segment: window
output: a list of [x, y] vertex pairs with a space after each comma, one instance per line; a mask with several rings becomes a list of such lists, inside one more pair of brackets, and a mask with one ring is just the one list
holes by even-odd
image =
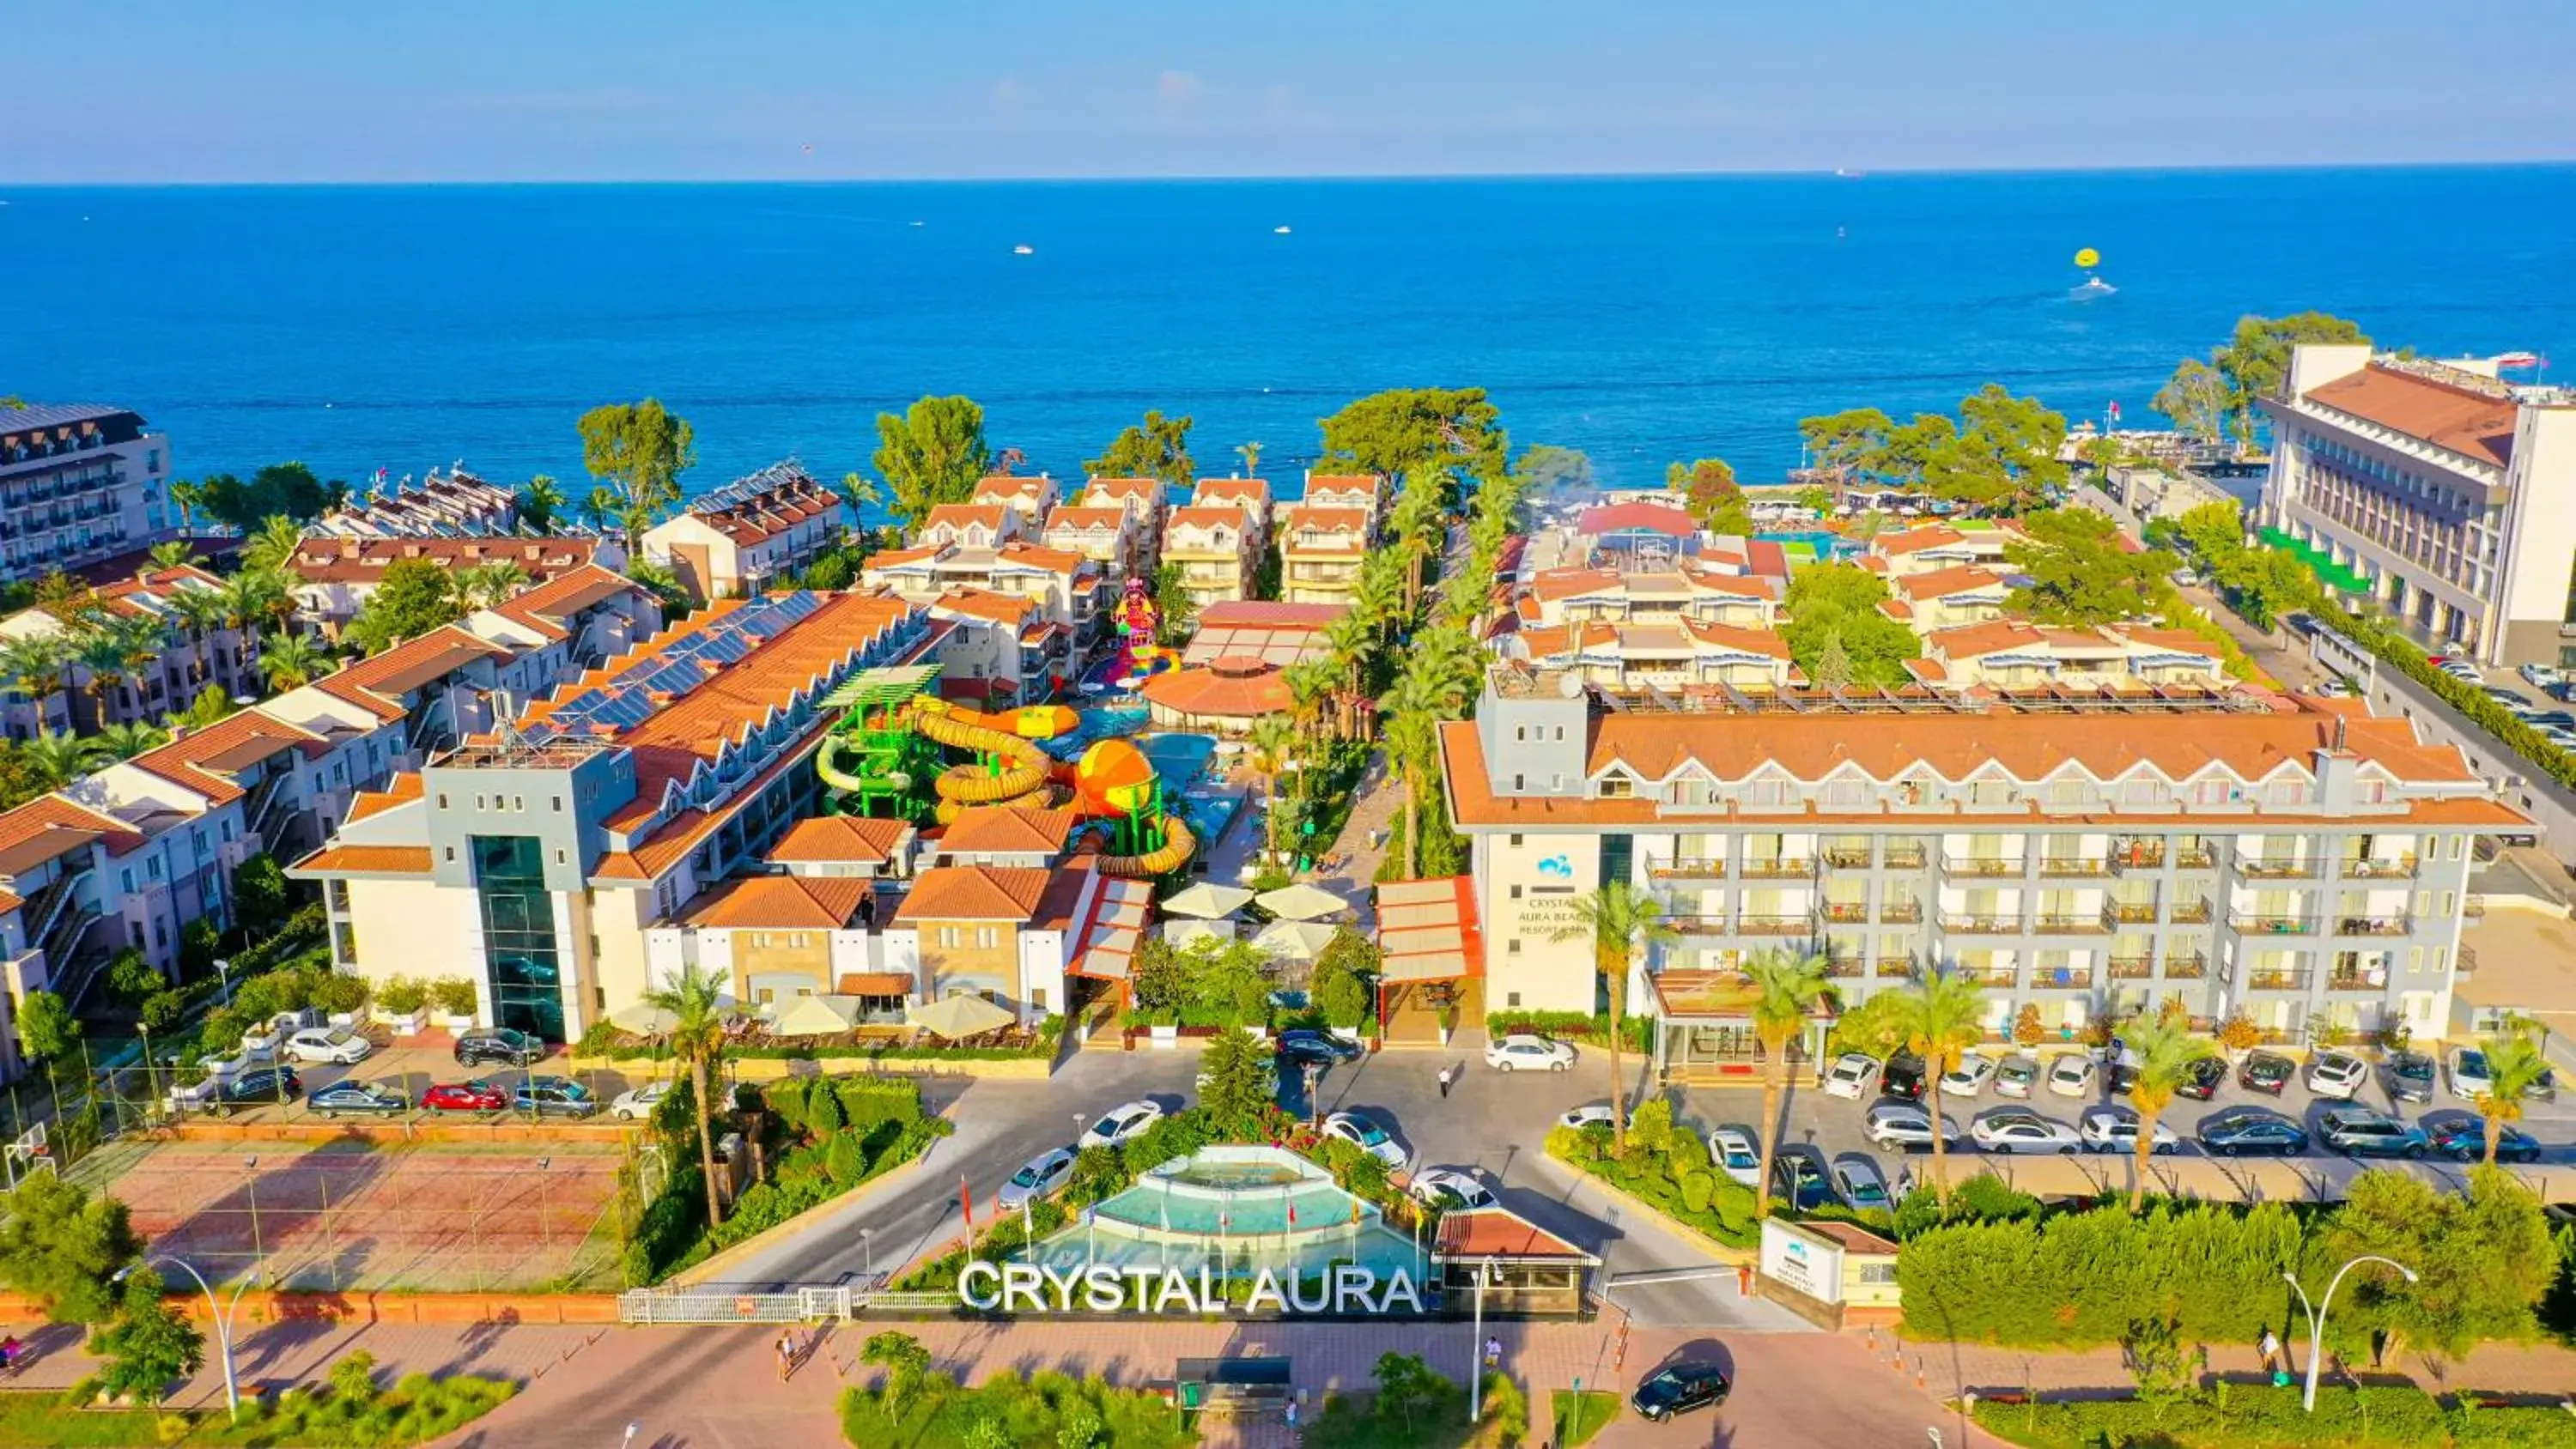
[[1515, 773], [1512, 778], [1513, 782], [1512, 788], [1515, 793], [1525, 792], [1526, 788], [1526, 775]]
[[556, 796], [551, 798], [551, 808], [554, 813], [562, 813], [564, 807], [562, 797]]
[[1508, 836], [1508, 843], [1510, 848], [1515, 849], [1523, 848], [1524, 838], [1522, 834], [1514, 833]]
[[938, 929], [939, 943], [943, 948], [954, 949], [960, 944], [960, 930], [953, 926], [943, 926]]
[[998, 927], [982, 926], [977, 928], [977, 948], [987, 950], [997, 948], [1000, 943]]
[[1632, 797], [1635, 789], [1635, 782], [1623, 776], [1613, 776], [1598, 781], [1597, 798], [1610, 799], [1622, 799]]
[[1883, 1264], [1861, 1264], [1859, 1281], [1864, 1284], [1891, 1284], [1897, 1281], [1896, 1265], [1892, 1263]]
[[1509, 898], [1513, 900], [1523, 899], [1524, 886], [1517, 884], [1509, 886]]
[[1558, 724], [1554, 728], [1553, 739], [1557, 742], [1563, 742], [1567, 739], [1566, 727]]
[[456, 849], [453, 845], [445, 846], [445, 860], [453, 863], [456, 859]]
[[[1522, 953], [1522, 941], [1517, 935], [1508, 939], [1507, 943], [1506, 954], [1516, 956]], [[1519, 993], [1511, 993], [1511, 1004], [1519, 1005]]]

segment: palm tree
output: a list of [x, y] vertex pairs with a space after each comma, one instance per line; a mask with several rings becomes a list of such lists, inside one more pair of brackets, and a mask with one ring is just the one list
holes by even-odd
[[93, 701], [93, 724], [103, 724], [107, 718], [106, 698], [125, 678], [129, 654], [128, 641], [106, 625], [90, 623], [73, 634], [72, 662], [88, 675], [83, 687]]
[[264, 622], [274, 624], [293, 614], [296, 602], [284, 574], [276, 570], [254, 569], [237, 574], [224, 585], [225, 617], [235, 629], [245, 629]]
[[1661, 904], [1626, 881], [1613, 880], [1574, 900], [1572, 918], [1550, 935], [1557, 942], [1586, 938], [1592, 942], [1596, 971], [1607, 991], [1614, 1145], [1624, 1152], [1626, 1122], [1621, 1047], [1623, 1008], [1629, 964], [1635, 953], [1678, 940], [1678, 932], [1663, 920]]
[[710, 1226], [723, 1222], [723, 1206], [718, 1189], [712, 1120], [711, 1078], [720, 1063], [726, 1043], [722, 1001], [730, 981], [715, 968], [684, 964], [669, 986], [646, 994], [645, 1002], [675, 1018], [667, 1039], [675, 1054], [688, 1065], [692, 1076]]
[[312, 637], [298, 634], [282, 634], [264, 637], [259, 648], [259, 666], [270, 687], [282, 691], [300, 688], [329, 673], [335, 659], [329, 650]]
[[86, 775], [100, 753], [98, 741], [93, 737], [82, 737], [56, 731], [43, 731], [18, 746], [17, 753], [29, 773], [48, 791], [60, 789]]
[[179, 569], [194, 564], [200, 556], [190, 540], [184, 539], [165, 540], [152, 546], [148, 554], [153, 569], [160, 571]]
[[1752, 992], [1751, 1022], [1766, 1059], [1756, 1218], [1767, 1217], [1781, 1097], [1786, 1085], [1788, 1046], [1806, 1026], [1816, 1005], [1828, 992], [1826, 956], [1775, 948], [1756, 953], [1745, 962], [1744, 974]]
[[1946, 1208], [1947, 1184], [1938, 1077], [1956, 1068], [1962, 1052], [1982, 1038], [1983, 994], [1970, 979], [1935, 968], [1929, 969], [1903, 991], [1902, 1018], [1907, 1047], [1921, 1059], [1930, 1084], [1927, 1090], [1933, 1180], [1938, 1201]]
[[513, 561], [502, 560], [459, 569], [455, 576], [455, 586], [461, 604], [468, 610], [494, 607], [514, 597], [528, 586], [531, 580], [525, 568]]
[[240, 551], [245, 570], [256, 572], [266, 571], [291, 572], [293, 560], [303, 540], [303, 526], [282, 515], [271, 515], [254, 531], [247, 536]]
[[558, 481], [549, 475], [537, 474], [519, 492], [517, 506], [520, 519], [541, 533], [551, 533], [555, 522], [565, 508], [566, 498]]
[[2493, 1167], [2503, 1127], [2522, 1119], [2525, 1096], [2549, 1071], [2549, 1064], [2536, 1043], [2533, 1023], [2526, 1017], [2507, 1017], [2502, 1031], [2483, 1037], [2479, 1045], [2487, 1066], [2488, 1089], [2473, 1099], [2483, 1120], [2484, 1164]]
[[227, 624], [228, 607], [221, 587], [183, 587], [173, 593], [170, 602], [170, 614], [186, 634], [191, 645], [190, 683], [200, 682], [211, 672], [207, 662], [208, 652], [204, 646], [209, 635]]
[[179, 507], [181, 514], [181, 534], [193, 536], [193, 510], [204, 502], [205, 494], [202, 485], [183, 479], [176, 479], [167, 486], [169, 499]]
[[1265, 715], [1255, 721], [1249, 736], [1253, 766], [1269, 783], [1266, 787], [1265, 847], [1273, 865], [1277, 863], [1280, 851], [1279, 836], [1281, 817], [1277, 782], [1290, 758], [1296, 742], [1295, 726], [1286, 716]]
[[605, 484], [594, 485], [583, 501], [583, 511], [590, 521], [594, 531], [604, 531], [610, 519], [618, 515], [623, 507], [623, 496], [615, 489]]
[[170, 733], [159, 727], [145, 722], [128, 722], [103, 727], [91, 737], [101, 755], [124, 761], [168, 742]]
[[10, 689], [39, 704], [62, 688], [72, 642], [62, 633], [0, 639], [0, 680], [5, 680]]
[[855, 471], [846, 472], [840, 484], [845, 498], [854, 510], [861, 506], [880, 506], [883, 502], [882, 494], [875, 480]]
[[2197, 1063], [2215, 1054], [2213, 1043], [2190, 1032], [2187, 1019], [2161, 1015], [2142, 1017], [2128, 1025], [2121, 1040], [2136, 1060], [2135, 1078], [2130, 1095], [2138, 1117], [2136, 1160], [2130, 1204], [2133, 1215], [2142, 1209], [2156, 1124]]
[[1242, 460], [1243, 477], [1258, 477], [1259, 459], [1265, 445], [1258, 441], [1249, 441], [1236, 446], [1234, 450]]

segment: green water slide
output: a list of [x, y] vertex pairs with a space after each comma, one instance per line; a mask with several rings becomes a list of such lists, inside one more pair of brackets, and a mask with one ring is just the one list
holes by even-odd
[[909, 702], [929, 689], [941, 672], [933, 665], [861, 670], [827, 696], [821, 707], [845, 711], [820, 745], [815, 762], [816, 774], [834, 794], [834, 805], [843, 812], [886, 818], [918, 818], [928, 807], [930, 782], [942, 764], [936, 746], [913, 727]]

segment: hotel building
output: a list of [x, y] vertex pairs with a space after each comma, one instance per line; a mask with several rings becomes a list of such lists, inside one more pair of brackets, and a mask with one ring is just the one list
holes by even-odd
[[173, 463], [168, 439], [132, 410], [95, 405], [0, 407], [0, 581], [32, 580], [55, 571], [67, 571], [144, 546], [172, 523], [166, 493]]
[[2259, 511], [2260, 523], [2358, 576], [2374, 600], [2433, 647], [2457, 649], [2491, 664], [2576, 665], [2576, 475], [2576, 394], [2561, 388], [2515, 387], [2497, 379], [2493, 363], [2430, 363], [2373, 355], [2367, 345], [2304, 345], [2294, 349], [2281, 396], [2259, 400], [2273, 432], [2272, 460]]
[[816, 481], [794, 462], [780, 462], [693, 500], [684, 511], [646, 531], [641, 540], [646, 556], [667, 561], [693, 596], [703, 599], [742, 597], [773, 585], [781, 576], [805, 567], [824, 551], [838, 545], [856, 523], [856, 515], [843, 495]]
[[[2053, 1036], [2176, 999], [2204, 1024], [2241, 1010], [2275, 1040], [2301, 1041], [2312, 1017], [2363, 1031], [2402, 1021], [2423, 1038], [2447, 1027], [2473, 837], [2530, 828], [2490, 794], [2456, 750], [2424, 743], [2407, 720], [2373, 718], [2346, 702], [2241, 694], [2034, 713], [1916, 700], [1865, 712], [1782, 699], [1755, 711], [1612, 710], [1568, 674], [1494, 668], [1474, 719], [1443, 726], [1441, 748], [1453, 819], [1471, 841], [1474, 952], [1458, 968], [1485, 1009], [1596, 1011], [1602, 1004], [1587, 940], [1559, 937], [1579, 896], [1612, 879], [1654, 896], [1680, 937], [1639, 960], [1625, 985], [1627, 1009], [1654, 1019], [1653, 1057], [1667, 1078], [1717, 1067], [1754, 1049], [1736, 973], [1748, 954], [1772, 947], [1824, 953], [1845, 1007], [1937, 967], [1966, 972], [1986, 991], [1985, 1028], [2000, 1036], [2030, 1004]], [[1821, 1018], [1804, 1049], [1822, 1049]]]

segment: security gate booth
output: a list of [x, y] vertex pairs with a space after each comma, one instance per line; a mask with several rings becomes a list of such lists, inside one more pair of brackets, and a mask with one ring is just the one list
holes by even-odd
[[1576, 1317], [1584, 1312], [1591, 1274], [1602, 1260], [1498, 1206], [1454, 1211], [1441, 1217], [1431, 1259], [1444, 1313], [1453, 1318], [1470, 1314], [1482, 1274], [1483, 1317]]

